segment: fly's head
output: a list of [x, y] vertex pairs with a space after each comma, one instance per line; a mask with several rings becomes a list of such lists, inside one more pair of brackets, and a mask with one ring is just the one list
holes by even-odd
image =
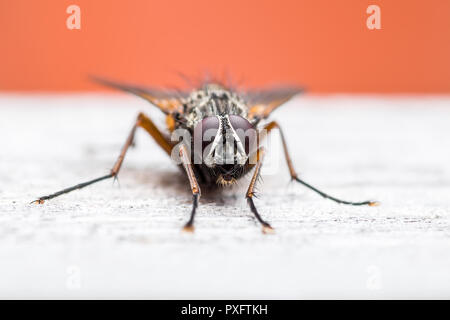
[[238, 115], [220, 114], [222, 115], [208, 116], [198, 122], [194, 130], [194, 151], [197, 161], [200, 161], [212, 170], [217, 177], [217, 183], [225, 186], [233, 184], [242, 174], [249, 158], [250, 153], [255, 149], [256, 141], [256, 128], [245, 118]]

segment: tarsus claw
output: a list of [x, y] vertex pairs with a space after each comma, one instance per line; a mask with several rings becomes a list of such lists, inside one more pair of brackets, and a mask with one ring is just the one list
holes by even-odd
[[184, 232], [189, 233], [193, 233], [194, 231], [194, 226], [192, 225], [185, 225], [182, 230]]
[[29, 204], [44, 204], [45, 200], [39, 199], [33, 201]]
[[263, 233], [266, 234], [274, 234], [275, 232], [275, 230], [269, 225], [263, 225], [262, 230]]

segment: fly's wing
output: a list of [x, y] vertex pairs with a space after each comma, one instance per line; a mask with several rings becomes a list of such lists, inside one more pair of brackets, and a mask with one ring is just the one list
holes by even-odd
[[188, 93], [172, 90], [162, 90], [150, 88], [146, 88], [138, 86], [127, 84], [120, 83], [109, 80], [102, 78], [91, 76], [90, 78], [97, 83], [121, 90], [127, 92], [129, 92], [142, 98], [157, 107], [166, 114], [170, 114], [176, 111], [182, 112], [182, 104], [181, 99], [182, 99], [188, 96]]
[[266, 90], [251, 90], [244, 93], [244, 97], [245, 97], [248, 103], [249, 107], [249, 111], [248, 115], [250, 119], [257, 121], [267, 118], [274, 110], [282, 105], [298, 94], [304, 92], [304, 89], [297, 87], [279, 87], [275, 88]]

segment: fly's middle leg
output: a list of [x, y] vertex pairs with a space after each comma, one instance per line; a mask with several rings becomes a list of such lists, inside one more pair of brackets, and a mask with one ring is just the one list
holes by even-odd
[[155, 140], [162, 149], [170, 156], [170, 153], [173, 146], [171, 142], [164, 136], [154, 124], [151, 119], [144, 114], [140, 113], [128, 136], [126, 141], [122, 148], [120, 153], [109, 174], [69, 187], [48, 195], [39, 197], [39, 198], [31, 203], [42, 204], [46, 201], [75, 190], [80, 189], [100, 181], [117, 177], [129, 147], [131, 146], [134, 140], [135, 133], [137, 128], [140, 127], [147, 131]]
[[285, 157], [290, 173], [291, 179], [296, 181], [301, 184], [325, 198], [341, 204], [344, 204], [357, 206], [364, 205], [373, 206], [377, 206], [379, 203], [375, 201], [370, 201], [354, 202], [342, 200], [329, 195], [324, 192], [319, 190], [298, 177], [298, 176], [294, 168], [287, 148], [287, 144], [284, 137], [283, 132], [281, 128], [277, 122], [273, 121], [263, 127], [264, 131], [260, 131], [260, 139], [264, 139], [266, 135], [270, 133], [274, 128], [278, 128], [279, 130]]

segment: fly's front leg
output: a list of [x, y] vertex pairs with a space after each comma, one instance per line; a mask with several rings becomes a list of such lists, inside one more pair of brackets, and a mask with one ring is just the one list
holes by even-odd
[[130, 132], [125, 143], [122, 148], [119, 156], [109, 174], [102, 176], [86, 182], [81, 183], [46, 196], [42, 196], [31, 203], [42, 204], [46, 201], [75, 190], [80, 189], [100, 181], [111, 178], [117, 177], [129, 147], [133, 142], [137, 127], [141, 127], [149, 133], [155, 140], [162, 149], [169, 155], [173, 146], [171, 142], [167, 139], [164, 136], [148, 117], [142, 113], [140, 113], [137, 118], [135, 123]]
[[256, 151], [256, 155], [257, 162], [255, 166], [254, 173], [251, 180], [246, 194], [246, 198], [249, 205], [250, 209], [255, 216], [258, 221], [262, 224], [262, 230], [264, 234], [270, 233], [274, 233], [274, 229], [270, 225], [270, 224], [263, 220], [257, 210], [254, 203], [253, 199], [255, 191], [255, 186], [260, 175], [260, 171], [263, 161], [265, 151], [263, 146]]
[[338, 203], [343, 204], [358, 206], [360, 205], [377, 206], [379, 203], [375, 201], [371, 201], [355, 202], [345, 201], [331, 196], [319, 190], [298, 177], [296, 172], [294, 168], [288, 151], [286, 142], [281, 128], [277, 122], [273, 121], [263, 127], [263, 131], [259, 131], [260, 139], [264, 139], [266, 135], [267, 135], [275, 128], [279, 128], [280, 135], [282, 142], [285, 157], [290, 173], [291, 179], [296, 181], [325, 198], [329, 199]]
[[198, 207], [198, 203], [201, 193], [201, 191], [194, 173], [187, 148], [183, 143], [180, 147], [179, 153], [182, 163], [187, 175], [189, 180], [190, 186], [193, 196], [193, 204], [191, 213], [190, 218], [183, 228], [183, 231], [190, 232], [194, 232], [194, 225], [193, 225], [197, 207]]

